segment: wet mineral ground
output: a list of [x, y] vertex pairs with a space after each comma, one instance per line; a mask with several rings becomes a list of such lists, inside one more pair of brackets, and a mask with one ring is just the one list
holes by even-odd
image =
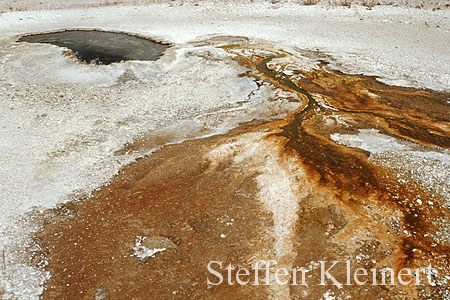
[[[128, 153], [144, 151], [160, 146], [159, 150], [124, 167], [113, 180], [93, 193], [45, 211], [39, 217], [41, 229], [33, 238], [41, 250], [33, 252], [32, 264], [42, 265], [43, 260], [51, 277], [45, 283], [42, 299], [406, 299], [448, 299], [450, 295], [449, 221], [450, 213], [448, 204], [450, 129], [450, 95], [442, 92], [383, 84], [375, 77], [343, 73], [332, 66], [332, 60], [320, 53], [301, 51], [294, 53], [267, 44], [242, 42], [217, 46], [248, 70], [240, 75], [281, 89], [292, 96], [291, 102], [301, 102], [300, 107], [283, 118], [270, 118], [242, 123], [226, 133], [165, 145], [167, 136], [154, 136], [139, 140], [121, 150]], [[286, 275], [287, 284], [239, 285], [235, 279], [238, 268], [252, 269], [261, 260], [274, 260], [273, 268], [305, 268], [307, 285], [294, 284], [293, 275]], [[403, 268], [422, 270], [402, 277], [409, 284], [388, 284], [373, 284], [371, 274], [369, 283], [360, 285], [347, 281], [347, 263], [353, 268], [374, 269], [392, 268], [396, 279]], [[226, 278], [225, 266], [232, 263], [233, 284], [207, 284], [219, 280], [206, 269], [209, 261], [222, 261], [224, 268], [220, 272]], [[330, 271], [339, 285], [327, 278], [327, 285], [321, 285], [321, 262], [325, 262], [340, 261]], [[434, 269], [430, 275], [423, 271], [429, 265]], [[279, 101], [275, 96], [266, 101]]]

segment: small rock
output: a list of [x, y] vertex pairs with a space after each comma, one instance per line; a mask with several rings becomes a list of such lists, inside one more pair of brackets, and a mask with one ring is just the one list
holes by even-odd
[[95, 292], [95, 300], [108, 300], [109, 298], [109, 293], [107, 288], [106, 287], [102, 285], [103, 286], [98, 287]]

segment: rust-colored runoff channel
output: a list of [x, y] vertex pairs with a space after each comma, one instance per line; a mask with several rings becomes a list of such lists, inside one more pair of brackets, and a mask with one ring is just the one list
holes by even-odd
[[[264, 46], [247, 44], [222, 47], [249, 69], [248, 75], [268, 82], [279, 88], [296, 93], [305, 101], [303, 107], [291, 113], [284, 119], [244, 124], [226, 134], [163, 147], [160, 151], [124, 167], [111, 183], [94, 192], [92, 197], [79, 199], [46, 212], [42, 219], [42, 230], [35, 238], [44, 251], [34, 256], [47, 258], [51, 277], [45, 284], [44, 299], [159, 299], [267, 299], [276, 295], [280, 299], [322, 299], [325, 294], [356, 299], [444, 299], [449, 289], [444, 285], [429, 285], [423, 277], [423, 285], [375, 285], [321, 286], [315, 263], [321, 260], [350, 261], [355, 268], [374, 268], [393, 267], [396, 273], [403, 268], [419, 268], [430, 264], [440, 272], [436, 280], [449, 274], [449, 246], [432, 238], [439, 220], [448, 220], [449, 212], [443, 204], [446, 199], [430, 192], [406, 177], [404, 184], [399, 182], [394, 171], [370, 159], [366, 151], [337, 144], [329, 138], [331, 133], [354, 134], [360, 129], [377, 129], [380, 133], [430, 149], [450, 147], [448, 94], [422, 89], [389, 86], [372, 77], [346, 74], [332, 69], [324, 60], [311, 58], [314, 53], [306, 53], [304, 57]], [[207, 264], [211, 259], [251, 269], [255, 257], [271, 258], [276, 237], [271, 236], [275, 215], [269, 213], [260, 200], [261, 187], [258, 178], [265, 169], [260, 167], [268, 160], [262, 155], [240, 164], [233, 158], [241, 154], [239, 147], [216, 163], [210, 156], [212, 150], [224, 145], [245, 145], [248, 136], [262, 136], [256, 143], [270, 146], [279, 157], [278, 167], [287, 170], [298, 164], [293, 174], [294, 192], [298, 194], [298, 217], [293, 230], [291, 267], [310, 267], [309, 286], [291, 285], [285, 290], [263, 285], [207, 285]], [[162, 243], [168, 247], [165, 251], [143, 259], [135, 257], [136, 238], [146, 236], [155, 248]], [[334, 269], [336, 279], [345, 283], [345, 268], [343, 264]], [[296, 61], [297, 69], [283, 72]], [[299, 60], [316, 67], [303, 68]], [[414, 205], [421, 198], [424, 205]]]

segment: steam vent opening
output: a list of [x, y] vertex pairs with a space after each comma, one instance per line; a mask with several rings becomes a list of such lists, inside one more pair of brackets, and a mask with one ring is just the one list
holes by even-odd
[[130, 60], [141, 60], [152, 61], [157, 60], [170, 45], [153, 41], [144, 37], [136, 36], [125, 33], [109, 32], [94, 30], [68, 30], [64, 31], [21, 36], [17, 42], [46, 43], [68, 48], [72, 50], [74, 54], [80, 61], [93, 64], [100, 64], [107, 65], [112, 63]]

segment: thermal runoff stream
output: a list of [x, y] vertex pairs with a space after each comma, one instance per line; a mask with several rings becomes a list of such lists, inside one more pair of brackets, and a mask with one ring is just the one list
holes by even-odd
[[[278, 299], [320, 299], [324, 295], [362, 299], [425, 299], [431, 297], [449, 297], [449, 250], [447, 226], [450, 214], [448, 203], [448, 174], [450, 139], [450, 113], [449, 94], [430, 90], [388, 85], [371, 76], [345, 74], [334, 66], [332, 60], [319, 53], [298, 50], [294, 53], [266, 43], [252, 43], [242, 39], [229, 45], [224, 37], [196, 44], [200, 47], [217, 43], [216, 49], [246, 70], [239, 77], [253, 79], [259, 88], [267, 85], [279, 92], [264, 100], [274, 108], [282, 99], [298, 105], [282, 117], [274, 113], [241, 123], [227, 132], [168, 144], [166, 135], [140, 139], [122, 149], [122, 153], [133, 153], [160, 146], [159, 150], [124, 167], [114, 179], [88, 197], [82, 197], [40, 214], [41, 229], [34, 238], [42, 250], [34, 253], [34, 261], [48, 261], [49, 279], [45, 282], [44, 299], [75, 298], [87, 295], [108, 295], [109, 299], [213, 299], [226, 297], [230, 299], [260, 299], [274, 297]], [[208, 285], [206, 278], [212, 278], [206, 267], [211, 260], [251, 270], [259, 260], [274, 260], [278, 267], [307, 269], [308, 286], [294, 284], [292, 276], [288, 276], [286, 285], [252, 285], [226, 284]], [[410, 284], [392, 284], [375, 271], [372, 279], [381, 284], [348, 284], [347, 265], [354, 269], [377, 270], [391, 268], [395, 277], [405, 269], [419, 269], [430, 265], [434, 271], [428, 274], [421, 271], [400, 277]], [[320, 268], [323, 261], [340, 261], [331, 271], [337, 282], [321, 285]], [[211, 63], [218, 60], [212, 53], [203, 56]]]

